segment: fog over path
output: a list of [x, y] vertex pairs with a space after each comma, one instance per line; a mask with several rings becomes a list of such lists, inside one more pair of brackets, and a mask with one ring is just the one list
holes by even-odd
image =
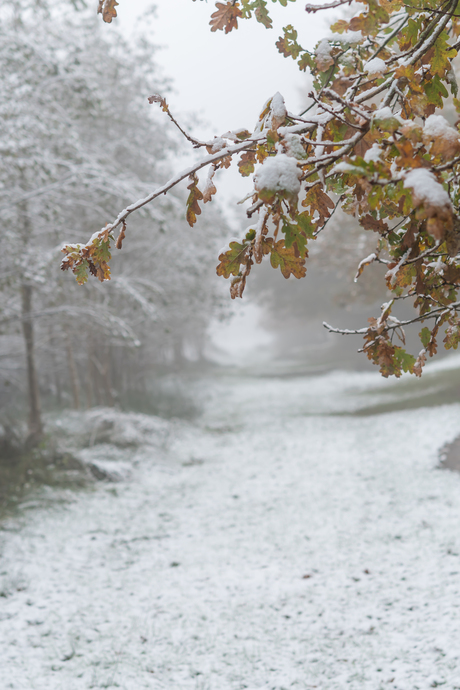
[[[195, 397], [203, 402], [203, 415], [195, 422], [169, 421], [161, 438], [145, 426], [143, 444], [123, 451], [132, 469], [129, 480], [97, 485], [94, 491], [74, 494], [72, 501], [28, 512], [24, 518], [8, 520], [0, 534], [0, 648], [0, 687], [30, 690], [85, 690], [92, 688], [207, 690], [357, 689], [460, 687], [460, 475], [437, 469], [439, 447], [459, 433], [460, 404], [377, 415], [353, 415], [358, 408], [379, 398], [378, 376], [334, 373], [318, 377], [216, 377], [194, 383]], [[142, 427], [141, 415], [120, 415], [117, 424]]]

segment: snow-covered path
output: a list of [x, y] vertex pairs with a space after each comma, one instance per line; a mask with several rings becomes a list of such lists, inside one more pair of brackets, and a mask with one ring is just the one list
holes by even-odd
[[293, 689], [350, 690], [460, 688], [460, 475], [436, 469], [438, 448], [459, 433], [460, 405], [371, 416], [331, 414], [353, 408], [356, 397], [347, 394], [347, 381], [336, 374], [318, 378], [221, 380], [208, 390], [203, 418], [196, 424], [174, 423], [167, 451], [147, 445], [137, 453], [132, 480], [114, 485], [99, 485], [94, 492], [78, 494], [73, 502], [32, 512], [20, 523], [12, 520], [0, 534], [0, 574], [4, 597], [0, 599], [0, 689], [81, 690], [96, 688], [191, 690], [282, 690]]

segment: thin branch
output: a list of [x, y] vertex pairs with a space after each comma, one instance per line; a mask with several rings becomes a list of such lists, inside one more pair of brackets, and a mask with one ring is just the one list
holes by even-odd
[[308, 13], [315, 13], [319, 11], [325, 10], [342, 6], [346, 4], [351, 5], [352, 0], [333, 0], [332, 2], [321, 5], [313, 5], [307, 4], [305, 7], [305, 11]]
[[206, 142], [203, 142], [193, 137], [185, 131], [174, 117], [171, 112], [167, 103], [165, 99], [158, 94], [154, 94], [148, 98], [149, 104], [157, 103], [161, 105], [162, 109], [166, 112], [170, 119], [173, 123], [186, 139], [194, 145], [194, 148], [198, 148], [206, 146]]
[[263, 134], [253, 137], [235, 145], [226, 147], [217, 153], [213, 154], [207, 156], [197, 163], [191, 166], [172, 178], [162, 186], [158, 188], [146, 197], [137, 201], [121, 211], [115, 220], [102, 229], [99, 234], [106, 234], [111, 232], [122, 223], [132, 213], [138, 210], [163, 194], [165, 194], [183, 180], [187, 178], [192, 174], [203, 168], [228, 156], [230, 156], [245, 150], [253, 145], [257, 141], [262, 141], [267, 137]]
[[[387, 332], [394, 330], [400, 327], [427, 320], [427, 319], [436, 318], [439, 314], [451, 311], [458, 311], [460, 308], [460, 302], [456, 302], [451, 304], [440, 307], [424, 314], [405, 321], [401, 321], [393, 325], [387, 325], [384, 330]], [[326, 322], [323, 322], [323, 325], [328, 331], [344, 335], [366, 335], [373, 327], [366, 327], [359, 329], [341, 329], [332, 326]]]

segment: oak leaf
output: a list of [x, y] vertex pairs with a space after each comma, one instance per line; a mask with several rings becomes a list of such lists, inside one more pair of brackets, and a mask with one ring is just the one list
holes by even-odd
[[227, 2], [226, 4], [219, 2], [216, 3], [217, 10], [212, 14], [210, 23], [212, 32], [225, 29], [225, 33], [229, 33], [233, 29], [237, 29], [238, 27], [237, 18], [244, 16], [239, 8], [239, 3]]
[[240, 173], [243, 177], [246, 177], [253, 173], [254, 171], [256, 159], [256, 155], [253, 151], [249, 151], [243, 153], [239, 162], [238, 161], [238, 166]]
[[270, 253], [270, 261], [273, 268], [280, 268], [282, 275], [287, 279], [292, 275], [299, 279], [306, 276], [305, 259], [296, 254], [294, 247], [286, 247], [284, 238], [275, 243], [272, 238], [263, 239], [264, 253]]
[[217, 275], [228, 278], [232, 275], [237, 276], [240, 272], [240, 266], [245, 263], [245, 262], [249, 247], [245, 242], [241, 243], [233, 240], [229, 245], [229, 250], [220, 254], [219, 257], [220, 263], [217, 267], [216, 270]]
[[383, 234], [388, 231], [388, 226], [382, 219], [376, 220], [371, 214], [367, 214], [360, 219], [360, 223], [364, 229], [369, 230]]
[[321, 227], [325, 222], [330, 216], [332, 212], [328, 209], [334, 209], [335, 205], [331, 198], [323, 191], [319, 183], [310, 189], [302, 203], [303, 207], [310, 207], [312, 218], [317, 211], [319, 215], [319, 224]]
[[103, 21], [107, 23], [111, 23], [114, 18], [117, 17], [117, 12], [115, 8], [120, 4], [115, 0], [100, 0], [98, 8], [98, 13], [102, 14]]
[[198, 202], [203, 200], [203, 194], [197, 187], [198, 180], [197, 175], [193, 174], [189, 176], [190, 183], [187, 187], [190, 191], [186, 204], [187, 205], [186, 220], [192, 228], [196, 221], [196, 216], [201, 214], [201, 209]]

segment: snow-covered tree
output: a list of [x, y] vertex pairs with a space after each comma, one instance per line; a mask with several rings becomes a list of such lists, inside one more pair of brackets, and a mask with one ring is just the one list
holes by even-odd
[[[377, 318], [370, 318], [368, 326], [351, 332], [328, 327], [331, 331], [361, 333], [364, 337], [363, 350], [385, 376], [408, 371], [420, 376], [427, 357], [436, 354], [438, 336], [443, 334], [446, 348], [456, 348], [460, 339], [459, 309], [460, 263], [459, 177], [460, 153], [459, 130], [440, 114], [450, 91], [460, 112], [453, 61], [460, 46], [460, 21], [455, 0], [406, 3], [401, 0], [361, 0], [348, 10], [347, 17], [334, 22], [330, 35], [319, 41], [313, 53], [299, 44], [296, 28], [289, 23], [276, 44], [279, 51], [302, 71], [310, 70], [314, 82], [308, 106], [301, 113], [292, 113], [279, 92], [267, 100], [254, 131], [232, 131], [204, 142], [191, 139], [194, 146], [207, 149], [207, 157], [124, 210], [81, 248], [70, 248], [63, 264], [81, 276], [86, 256], [92, 258], [89, 267], [96, 271], [105, 270], [97, 254], [97, 243], [125, 225], [130, 215], [174, 187], [180, 180], [190, 177], [187, 218], [193, 226], [201, 203], [214, 193], [213, 172], [238, 157], [241, 175], [252, 176], [247, 213], [251, 223], [243, 237], [219, 256], [218, 274], [231, 279], [231, 297], [241, 297], [253, 265], [267, 259], [286, 276], [304, 277], [309, 245], [324, 229], [339, 205], [366, 230], [376, 234], [376, 248], [357, 265], [357, 277], [373, 262], [386, 266], [384, 289], [391, 293]], [[212, 31], [236, 31], [239, 20], [254, 18], [267, 27], [272, 26], [267, 0], [229, 0], [217, 3], [210, 22]], [[419, 334], [423, 347], [417, 357], [405, 351], [404, 325], [425, 322]], [[350, 0], [334, 0], [323, 5], [306, 5], [306, 14], [350, 5]], [[401, 300], [412, 302], [417, 314], [402, 321], [394, 313]], [[102, 0], [98, 9], [109, 23], [116, 17], [117, 1]], [[200, 191], [196, 174], [203, 167], [210, 169], [206, 190]], [[172, 118], [166, 99], [156, 95], [151, 98]], [[288, 0], [277, 0], [288, 9]]]
[[[122, 355], [113, 354], [134, 347], [138, 355], [129, 360], [134, 379], [141, 359], [144, 366], [182, 351], [186, 332], [199, 344], [216, 303], [216, 291], [211, 287], [205, 261], [216, 251], [224, 224], [217, 211], [207, 215], [199, 250], [190, 261], [179, 194], [168, 197], [136, 218], [134, 248], [121, 257], [119, 269], [109, 291], [93, 283], [81, 289], [67, 280], [56, 260], [65, 237], [72, 233], [83, 237], [133, 197], [144, 195], [167, 174], [175, 146], [171, 130], [149, 106], [145, 97], [153, 91], [166, 88], [165, 81], [157, 77], [153, 45], [141, 39], [135, 47], [102, 38], [96, 17], [85, 12], [68, 12], [69, 2], [30, 3], [26, 0], [5, 0], [0, 11], [0, 124], [0, 207], [2, 211], [2, 251], [0, 256], [2, 300], [0, 326], [6, 335], [23, 330], [27, 365], [30, 439], [37, 440], [42, 434], [39, 382], [58, 392], [70, 388], [74, 404], [111, 403], [116, 396], [114, 376], [124, 364]], [[101, 262], [96, 272], [101, 279], [109, 276], [106, 262], [111, 257], [108, 244], [102, 237], [92, 243]]]

